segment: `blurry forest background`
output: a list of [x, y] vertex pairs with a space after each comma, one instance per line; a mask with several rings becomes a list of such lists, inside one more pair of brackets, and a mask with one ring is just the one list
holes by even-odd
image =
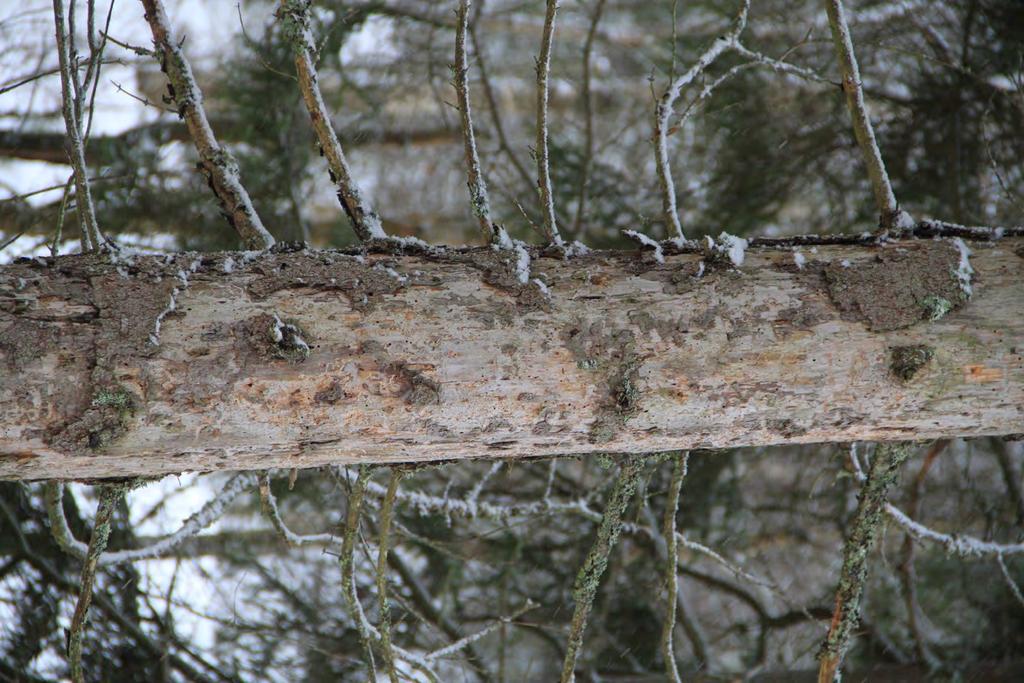
[[[174, 531], [199, 510], [203, 532], [100, 570], [84, 648], [87, 680], [357, 681], [366, 678], [358, 627], [345, 603], [337, 552], [356, 470], [329, 468], [270, 478], [280, 516], [262, 514], [274, 498], [258, 495], [255, 475], [182, 475], [132, 491], [114, 513], [111, 551], [137, 548]], [[370, 478], [355, 577], [370, 622], [379, 624], [378, 581], [389, 583], [394, 643], [410, 653], [430, 654], [442, 680], [532, 681], [557, 679], [572, 611], [572, 588], [609, 495], [616, 463], [592, 458], [542, 462], [467, 462], [408, 471], [397, 494], [391, 553], [381, 580], [375, 567], [378, 516], [390, 475], [383, 469]], [[797, 671], [811, 671], [831, 614], [842, 540], [857, 501], [848, 446], [825, 446], [691, 453], [676, 521], [689, 543], [679, 549], [676, 653], [684, 678], [794, 680]], [[740, 237], [873, 230], [878, 216], [849, 121], [822, 1], [755, 0], [743, 42], [753, 50], [814, 70], [833, 83], [806, 81], [728, 54], [683, 95], [672, 157], [682, 221], [690, 238], [727, 231]], [[910, 214], [967, 224], [1018, 225], [1024, 212], [1024, 4], [1016, 0], [897, 1], [852, 0], [847, 3], [866, 94], [897, 197]], [[551, 70], [551, 168], [561, 233], [595, 248], [624, 246], [623, 228], [666, 238], [650, 137], [656, 96], [733, 20], [736, 2], [563, 0], [559, 11]], [[321, 88], [361, 185], [372, 198], [389, 233], [454, 245], [478, 240], [466, 195], [462, 139], [451, 85], [455, 2], [322, 0], [313, 5]], [[294, 78], [292, 55], [273, 16], [277, 3], [185, 0], [167, 7], [202, 87], [214, 131], [239, 160], [243, 181], [275, 238], [334, 248], [355, 242], [317, 149]], [[849, 670], [894, 679], [1020, 680], [1024, 643], [1024, 558], [964, 555], [938, 545], [909, 543], [901, 528], [891, 525], [871, 559], [871, 575]], [[99, 225], [116, 242], [145, 251], [237, 249], [200, 174], [184, 126], [163, 99], [165, 85], [138, 2], [116, 0], [85, 146]], [[0, 0], [0, 263], [25, 255], [77, 252], [73, 194], [63, 201], [68, 178], [50, 2]], [[530, 239], [541, 218], [534, 177], [534, 67], [544, 15], [544, 2], [491, 0], [473, 5], [470, 76], [478, 139], [496, 216], [516, 238]], [[51, 536], [43, 485], [0, 482], [0, 681], [48, 681], [66, 678], [65, 643], [81, 567]], [[665, 540], [660, 531], [673, 465], [646, 460], [621, 541], [612, 552], [579, 662], [578, 681], [664, 681]], [[938, 531], [1009, 544], [1024, 541], [1021, 442], [987, 439], [919, 447], [891, 500], [910, 516]], [[87, 541], [97, 494], [87, 485], [71, 484], [62, 503], [75, 538]], [[446, 652], [445, 646], [481, 631], [479, 638]], [[280, 519], [302, 538], [281, 539]], [[709, 97], [701, 88], [729, 73]]]

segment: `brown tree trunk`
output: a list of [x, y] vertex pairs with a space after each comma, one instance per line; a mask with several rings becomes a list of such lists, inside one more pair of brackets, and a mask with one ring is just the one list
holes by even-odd
[[114, 263], [105, 255], [30, 261], [0, 267], [0, 479], [149, 477], [187, 470], [255, 469], [343, 463], [634, 452], [852, 440], [907, 440], [1024, 433], [1024, 238], [971, 243], [972, 295], [968, 300], [958, 277], [962, 254], [953, 240], [910, 240], [882, 245], [801, 245], [802, 265], [786, 243], [750, 248], [740, 268], [710, 254], [669, 254], [662, 264], [639, 252], [597, 253], [564, 261], [534, 256], [525, 285], [518, 255], [490, 249], [358, 256], [312, 251], [119, 257]]

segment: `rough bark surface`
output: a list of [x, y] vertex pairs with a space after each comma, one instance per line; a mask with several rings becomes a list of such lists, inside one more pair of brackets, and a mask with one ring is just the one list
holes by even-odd
[[[487, 249], [403, 255], [305, 250], [135, 257], [112, 262], [107, 254], [38, 259], [0, 267], [0, 479], [152, 477], [178, 471], [318, 466], [323, 464], [670, 450], [853, 440], [904, 440], [1024, 433], [1024, 239], [972, 243], [973, 294], [968, 300], [957, 277], [960, 252], [951, 240], [909, 240], [876, 246], [804, 246], [800, 268], [790, 248], [750, 248], [740, 269], [700, 254], [667, 255], [661, 264], [638, 252], [600, 253], [564, 260], [533, 255], [529, 285], [522, 285], [516, 262]], [[907, 347], [927, 347], [906, 369]]]

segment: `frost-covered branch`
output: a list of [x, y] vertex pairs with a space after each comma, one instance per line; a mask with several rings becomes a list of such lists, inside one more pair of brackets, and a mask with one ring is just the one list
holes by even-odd
[[78, 74], [77, 64], [72, 64], [72, 43], [76, 37], [67, 30], [65, 16], [66, 12], [63, 0], [53, 0], [57, 47], [61, 82], [61, 107], [66, 129], [65, 148], [73, 173], [76, 189], [75, 200], [81, 235], [82, 252], [96, 251], [103, 245], [90, 188], [85, 159], [81, 110], [81, 85]]
[[669, 157], [668, 140], [670, 120], [674, 110], [674, 105], [684, 87], [690, 84], [722, 54], [736, 46], [739, 36], [745, 28], [750, 0], [742, 0], [741, 8], [730, 32], [716, 39], [699, 57], [696, 63], [687, 71], [672, 81], [661, 97], [657, 105], [655, 115], [655, 150], [656, 166], [662, 193], [663, 213], [667, 228], [671, 228], [675, 239], [681, 242], [685, 241], [685, 236], [678, 216], [675, 187], [672, 175]]
[[633, 496], [646, 460], [641, 456], [628, 456], [622, 464], [599, 524], [596, 539], [577, 576], [573, 591], [575, 607], [568, 638], [561, 676], [561, 683], [572, 683], [575, 679], [575, 667], [590, 612], [611, 553], [621, 532], [623, 515]]
[[162, 69], [169, 79], [169, 94], [177, 106], [178, 114], [185, 122], [199, 156], [199, 167], [220, 204], [222, 212], [248, 249], [267, 249], [275, 243], [274, 239], [263, 225], [242, 183], [237, 163], [228, 151], [218, 143], [207, 117], [201, 92], [179, 42], [174, 39], [162, 0], [141, 0], [145, 10], [145, 17], [151, 29], [154, 45], [159, 56]]
[[338, 200], [352, 224], [355, 233], [362, 242], [386, 238], [380, 219], [356, 183], [342, 147], [331, 122], [330, 116], [320, 90], [315, 62], [316, 48], [310, 28], [310, 0], [282, 0], [278, 16], [284, 28], [286, 38], [292, 47], [299, 87], [321, 150], [327, 161], [331, 179], [335, 186]]
[[469, 11], [471, 0], [460, 0], [456, 15], [455, 51], [453, 69], [453, 86], [456, 92], [462, 127], [465, 159], [467, 170], [467, 181], [473, 213], [479, 224], [481, 233], [490, 244], [502, 247], [511, 242], [503, 228], [492, 221], [488, 192], [477, 149], [469, 96], [468, 73], [469, 68], [466, 45], [466, 39], [469, 23]]
[[820, 662], [818, 683], [833, 683], [838, 677], [841, 666], [859, 619], [860, 606], [868, 571], [868, 560], [881, 526], [888, 492], [897, 479], [900, 467], [911, 453], [909, 444], [880, 444], [876, 449], [872, 463], [858, 497], [858, 506], [851, 524], [849, 534], [844, 544], [842, 568], [835, 598], [835, 606], [832, 621], [819, 655]]
[[[143, 548], [104, 553], [99, 560], [100, 566], [105, 566], [164, 557], [168, 551], [211, 525], [222, 516], [232, 501], [255, 483], [255, 476], [250, 473], [240, 473], [231, 477], [217, 494], [199, 510], [183, 522], [179, 529]], [[52, 534], [60, 547], [67, 553], [79, 559], [84, 559], [88, 551], [87, 545], [74, 539], [62, 507], [63, 484], [53, 481], [47, 483], [45, 489], [46, 506]]]
[[536, 103], [536, 146], [534, 153], [536, 158], [538, 177], [537, 183], [540, 197], [542, 214], [542, 229], [545, 237], [549, 244], [561, 246], [563, 242], [558, 230], [550, 172], [548, 116], [548, 107], [549, 91], [548, 85], [555, 20], [558, 7], [558, 0], [547, 0], [540, 52], [536, 62], [536, 80], [537, 84]]
[[843, 86], [851, 116], [856, 139], [864, 159], [879, 213], [879, 226], [884, 231], [893, 231], [898, 234], [914, 226], [913, 219], [905, 212], [901, 211], [893, 191], [875, 135], [865, 99], [851, 34], [842, 0], [826, 0], [826, 9], [841, 71]]
[[476, 632], [458, 640], [446, 646], [431, 652], [423, 657], [423, 661], [430, 662], [449, 656], [471, 645], [500, 627], [513, 621], [526, 612], [537, 606], [528, 600], [524, 605], [509, 616], [503, 617]]
[[94, 522], [93, 531], [84, 558], [79, 588], [79, 595], [70, 625], [68, 639], [68, 655], [71, 678], [74, 683], [84, 683], [84, 672], [82, 666], [82, 642], [85, 623], [92, 600], [93, 586], [100, 557], [106, 547], [111, 529], [112, 516], [118, 503], [123, 499], [127, 484], [108, 484], [100, 487], [99, 503]]

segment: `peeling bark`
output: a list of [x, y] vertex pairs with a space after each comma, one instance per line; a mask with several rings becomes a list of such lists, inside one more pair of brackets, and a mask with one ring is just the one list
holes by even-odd
[[[503, 285], [485, 266], [490, 249], [424, 251], [421, 255], [314, 251], [179, 254], [112, 261], [104, 254], [41, 259], [0, 267], [0, 479], [152, 477], [180, 471], [309, 467], [326, 464], [660, 451], [792, 443], [926, 439], [1024, 433], [1024, 238], [972, 243], [972, 297], [957, 297], [959, 251], [948, 240], [909, 240], [878, 245], [822, 244], [798, 268], [790, 248], [751, 247], [740, 270], [722, 264], [701, 268], [700, 254], [666, 254], [662, 264], [634, 252], [596, 252], [566, 261], [532, 254], [537, 298]], [[933, 350], [926, 362], [894, 368], [894, 350], [919, 345]], [[928, 297], [947, 297], [948, 306], [937, 320]], [[872, 293], [894, 292], [882, 303]]]

